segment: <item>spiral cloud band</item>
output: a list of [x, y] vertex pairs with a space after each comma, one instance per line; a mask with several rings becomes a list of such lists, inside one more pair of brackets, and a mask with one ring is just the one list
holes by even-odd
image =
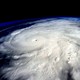
[[71, 68], [71, 75], [74, 80], [80, 80], [80, 60], [80, 32], [79, 23], [78, 21], [70, 20], [59, 19], [57, 20], [51, 20], [38, 23], [35, 23], [35, 24], [25, 28], [17, 30], [8, 35], [7, 36], [2, 38], [3, 41], [4, 39], [3, 43], [0, 44], [0, 52], [7, 55], [7, 58], [11, 58], [10, 62], [9, 63], [10, 66], [7, 66], [1, 67], [1, 73], [3, 74], [2, 78], [3, 77], [9, 80], [68, 80], [68, 72]]

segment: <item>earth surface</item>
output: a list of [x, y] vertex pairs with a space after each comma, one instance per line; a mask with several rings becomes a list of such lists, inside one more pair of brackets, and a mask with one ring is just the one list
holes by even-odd
[[[30, 21], [31, 20], [25, 20], [18, 22], [14, 21], [17, 23], [9, 23], [9, 21], [7, 25], [7, 22], [3, 27], [0, 32], [0, 80], [80, 80], [80, 18], [68, 17], [58, 17], [54, 18], [38, 19], [34, 20], [34, 19]], [[1, 25], [0, 27], [2, 27]]]

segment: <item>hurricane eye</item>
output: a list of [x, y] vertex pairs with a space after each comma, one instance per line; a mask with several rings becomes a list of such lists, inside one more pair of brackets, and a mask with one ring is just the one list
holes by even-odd
[[31, 40], [32, 43], [36, 43], [42, 40], [43, 39], [41, 39], [37, 37], [32, 39]]
[[41, 37], [34, 37], [28, 40], [28, 44], [34, 46], [35, 45], [36, 46], [44, 43], [43, 42], [42, 40], [45, 40]]
[[31, 41], [36, 42], [38, 41], [38, 39], [34, 39]]

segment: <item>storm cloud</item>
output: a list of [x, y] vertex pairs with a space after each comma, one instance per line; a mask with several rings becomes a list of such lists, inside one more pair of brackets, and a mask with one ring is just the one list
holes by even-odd
[[68, 78], [68, 71], [71, 70], [70, 73], [73, 79], [75, 80], [79, 80], [80, 78], [80, 58], [80, 34], [79, 21], [72, 20], [60, 19], [56, 19], [58, 20], [50, 19], [52, 20], [40, 22], [36, 23], [35, 24], [28, 27], [24, 28], [14, 31], [10, 34], [6, 36], [1, 38], [0, 40], [4, 41], [0, 44], [0, 50], [1, 54], [3, 54], [7, 55], [6, 59], [9, 58], [11, 58], [10, 62], [8, 64], [11, 66], [7, 66], [1, 67], [1, 73], [4, 75], [1, 77], [4, 77], [8, 79], [9, 80], [67, 80]]

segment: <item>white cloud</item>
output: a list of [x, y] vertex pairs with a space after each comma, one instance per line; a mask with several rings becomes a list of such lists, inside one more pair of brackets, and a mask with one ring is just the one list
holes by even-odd
[[[3, 53], [12, 54], [14, 59], [10, 64], [14, 65], [13, 66], [8, 68], [4, 68], [3, 71], [5, 77], [8, 77], [9, 80], [18, 80], [16, 79], [22, 77], [22, 80], [24, 79], [27, 80], [62, 80], [62, 76], [65, 80], [66, 80], [67, 73], [68, 69], [72, 67], [73, 68], [77, 68], [78, 65], [79, 67], [79, 58], [80, 60], [79, 54], [80, 48], [79, 44], [80, 36], [80, 30], [77, 26], [77, 23], [75, 21], [67, 20], [63, 20], [59, 19], [61, 20], [56, 20], [46, 21], [42, 23], [37, 23], [28, 27], [29, 28], [24, 28], [13, 32], [7, 36], [2, 44], [0, 44], [0, 51]], [[64, 70], [64, 78], [62, 74], [62, 72], [63, 68]], [[71, 74], [74, 75], [75, 71]], [[76, 77], [75, 80], [78, 80]], [[15, 57], [16, 55], [16, 59]], [[79, 77], [78, 75], [77, 77]]]

